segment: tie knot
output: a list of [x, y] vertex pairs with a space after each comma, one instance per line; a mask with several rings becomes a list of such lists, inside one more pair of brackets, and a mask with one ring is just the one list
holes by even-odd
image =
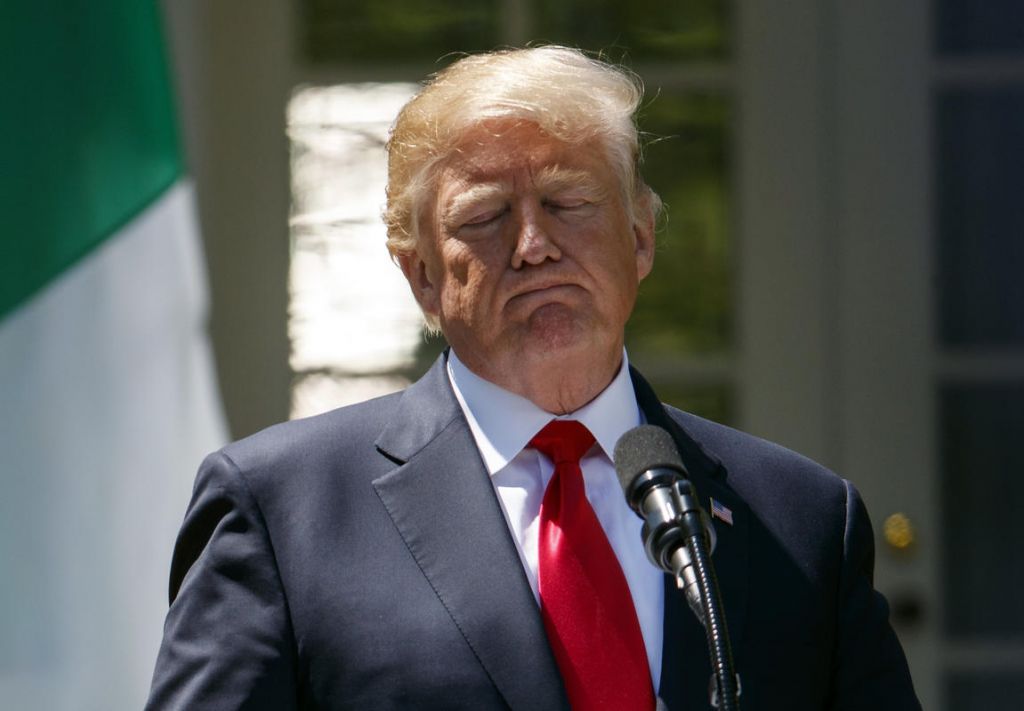
[[530, 446], [540, 451], [550, 458], [557, 465], [564, 462], [578, 463], [582, 456], [588, 451], [595, 441], [593, 434], [581, 422], [574, 420], [553, 420], [531, 439]]

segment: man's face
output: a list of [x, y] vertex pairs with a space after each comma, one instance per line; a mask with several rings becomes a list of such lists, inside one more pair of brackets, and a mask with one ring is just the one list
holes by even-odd
[[532, 377], [536, 368], [569, 362], [580, 368], [620, 361], [624, 326], [633, 308], [639, 281], [649, 273], [653, 259], [653, 224], [649, 218], [635, 225], [628, 215], [621, 186], [597, 143], [571, 146], [547, 136], [534, 123], [491, 122], [470, 132], [440, 169], [433, 204], [426, 206], [421, 217], [419, 252], [400, 261], [422, 308], [439, 319], [443, 333], [460, 358], [476, 373], [520, 394], [524, 391], [507, 380]]

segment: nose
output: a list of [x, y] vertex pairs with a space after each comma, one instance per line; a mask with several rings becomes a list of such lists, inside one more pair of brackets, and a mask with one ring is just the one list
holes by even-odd
[[551, 237], [545, 226], [545, 212], [542, 205], [524, 205], [519, 210], [518, 221], [516, 233], [516, 241], [512, 257], [512, 267], [517, 270], [526, 265], [538, 265], [549, 259], [557, 262], [561, 257], [561, 252]]

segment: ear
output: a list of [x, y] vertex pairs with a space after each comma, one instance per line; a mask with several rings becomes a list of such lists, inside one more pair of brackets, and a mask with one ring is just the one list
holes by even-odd
[[655, 243], [655, 220], [654, 211], [651, 207], [649, 199], [640, 207], [638, 219], [633, 223], [634, 241], [634, 249], [637, 267], [637, 273], [638, 281], [642, 281], [652, 270], [654, 261]]
[[397, 255], [397, 260], [406, 278], [415, 299], [425, 314], [435, 317], [439, 316], [440, 306], [440, 294], [439, 285], [430, 276], [426, 262], [415, 252]]

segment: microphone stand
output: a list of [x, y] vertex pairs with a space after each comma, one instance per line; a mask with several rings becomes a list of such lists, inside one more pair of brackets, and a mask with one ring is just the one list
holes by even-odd
[[[678, 588], [685, 591], [688, 603], [705, 629], [713, 673], [709, 683], [709, 700], [712, 708], [728, 711], [739, 711], [740, 680], [735, 671], [717, 578], [710, 556], [713, 531], [688, 479], [681, 478], [672, 483], [671, 492], [677, 514], [672, 520], [665, 520], [653, 530], [644, 530], [644, 539], [648, 554], [655, 561], [654, 550], [671, 551], [668, 560], [662, 561], [676, 578]], [[672, 545], [665, 537], [677, 538], [682, 535], [684, 545]], [[652, 495], [649, 500], [652, 507], [662, 508]], [[645, 516], [645, 529], [652, 518]]]
[[[679, 479], [673, 485], [673, 496], [677, 502], [686, 534], [686, 545], [677, 549], [672, 558], [672, 564], [677, 580], [677, 586], [681, 582], [686, 583], [687, 573], [695, 576], [704, 615], [698, 617], [704, 626], [714, 673], [709, 683], [709, 700], [712, 707], [726, 711], [739, 711], [740, 683], [735, 671], [729, 637], [725, 622], [717, 577], [711, 560], [708, 537], [705, 526], [707, 516], [701, 508], [694, 493], [692, 485], [687, 479]], [[693, 564], [686, 566], [687, 553]]]
[[701, 507], [672, 438], [667, 431], [656, 426], [642, 425], [625, 433], [616, 445], [614, 458], [617, 474], [629, 506], [644, 521], [641, 534], [646, 553], [652, 565], [675, 576], [677, 587], [684, 591], [689, 606], [705, 629], [713, 672], [709, 685], [709, 700], [712, 708], [739, 711], [740, 680], [735, 671], [718, 583], [711, 559], [715, 533], [707, 515]]

